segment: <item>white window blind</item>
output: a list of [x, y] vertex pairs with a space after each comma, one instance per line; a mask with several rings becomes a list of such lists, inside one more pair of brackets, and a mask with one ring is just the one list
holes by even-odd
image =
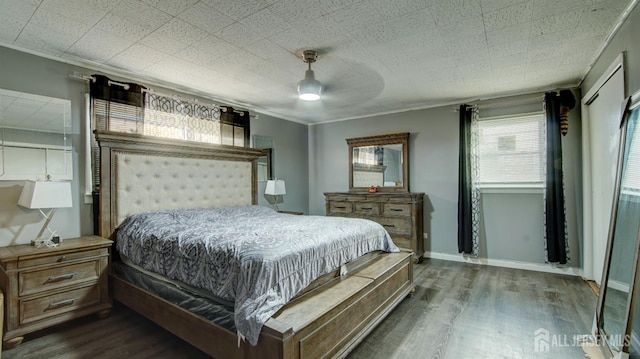
[[479, 185], [500, 185], [541, 186], [544, 178], [545, 134], [545, 123], [543, 113], [514, 116], [496, 119], [478, 119], [478, 159]]

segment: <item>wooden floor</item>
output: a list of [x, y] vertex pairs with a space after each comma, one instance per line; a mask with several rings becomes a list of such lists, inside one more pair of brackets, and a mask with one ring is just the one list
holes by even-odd
[[[597, 299], [590, 287], [579, 278], [535, 272], [434, 260], [426, 260], [416, 266], [415, 277], [417, 288], [415, 295], [405, 300], [350, 354], [349, 358], [436, 358], [440, 359], [481, 358], [561, 358], [584, 358], [581, 348], [572, 345], [574, 336], [589, 333]], [[104, 320], [87, 317], [27, 336], [22, 344], [16, 348], [3, 351], [2, 358], [70, 358], [128, 358], [132, 359], [153, 358], [206, 358], [206, 355], [128, 309], [116, 304], [111, 316]], [[535, 351], [535, 331], [541, 328], [548, 331], [548, 339], [538, 336], [542, 343], [549, 343], [548, 352]]]

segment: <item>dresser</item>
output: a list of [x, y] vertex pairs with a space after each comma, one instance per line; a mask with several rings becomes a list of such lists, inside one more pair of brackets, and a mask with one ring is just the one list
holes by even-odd
[[78, 238], [66, 239], [56, 248], [39, 248], [27, 244], [4, 247], [0, 247], [0, 286], [4, 293], [5, 307], [5, 331], [3, 337], [4, 348], [14, 348], [22, 342], [24, 335], [68, 320], [97, 312], [99, 317], [107, 317], [112, 306], [108, 291], [108, 273], [112, 241], [96, 236], [87, 236]]
[[423, 226], [423, 201], [424, 193], [357, 193], [347, 192], [343, 193], [335, 192], [331, 193], [327, 192], [325, 196], [326, 200], [326, 215], [331, 216], [353, 217], [369, 219], [379, 223], [388, 231], [397, 246], [413, 251], [416, 259], [420, 259], [424, 253]]

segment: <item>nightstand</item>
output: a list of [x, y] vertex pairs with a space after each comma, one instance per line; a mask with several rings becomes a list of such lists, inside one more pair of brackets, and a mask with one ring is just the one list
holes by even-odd
[[96, 236], [87, 236], [78, 238], [66, 239], [56, 248], [38, 248], [27, 244], [4, 247], [0, 247], [0, 287], [4, 291], [5, 309], [5, 329], [3, 341], [5, 349], [13, 348], [22, 342], [24, 335], [45, 328], [82, 316], [94, 313], [103, 318], [109, 315], [112, 305], [108, 290], [108, 274], [112, 241]]
[[278, 213], [288, 214], [297, 215], [301, 215], [305, 214], [303, 212], [295, 211], [278, 211]]

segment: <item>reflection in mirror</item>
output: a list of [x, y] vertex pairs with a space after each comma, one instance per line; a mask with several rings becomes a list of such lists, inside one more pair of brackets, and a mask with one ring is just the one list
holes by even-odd
[[0, 155], [1, 180], [44, 180], [48, 178], [55, 180], [72, 180], [71, 123], [71, 102], [66, 100], [0, 89], [0, 132], [1, 140]]
[[273, 178], [272, 173], [271, 159], [272, 157], [272, 151], [271, 147], [266, 149], [262, 149], [262, 156], [258, 158], [258, 172], [257, 170], [258, 177], [258, 181], [266, 181]]
[[386, 192], [409, 192], [408, 177], [408, 143], [409, 133], [394, 134], [346, 139], [349, 146], [349, 170], [350, 192], [365, 192], [371, 187], [377, 187], [377, 191]]
[[627, 119], [625, 131], [621, 137], [623, 151], [619, 166], [619, 170], [614, 211], [610, 231], [608, 261], [602, 288], [599, 322], [598, 326], [611, 355], [620, 352], [628, 353], [629, 347], [629, 309], [632, 302], [631, 298], [634, 286], [634, 275], [636, 271], [636, 257], [638, 249], [640, 226], [640, 131], [638, 127], [638, 116], [640, 108], [636, 108]]
[[402, 187], [403, 180], [402, 175], [402, 144], [390, 144], [392, 145], [372, 146], [361, 146], [353, 148], [353, 187], [368, 187], [372, 186], [381, 187]]
[[266, 181], [273, 178], [272, 167], [273, 145], [273, 141], [271, 137], [255, 135], [253, 137], [253, 148], [263, 149], [263, 156], [258, 158], [258, 172], [257, 170], [258, 181]]

